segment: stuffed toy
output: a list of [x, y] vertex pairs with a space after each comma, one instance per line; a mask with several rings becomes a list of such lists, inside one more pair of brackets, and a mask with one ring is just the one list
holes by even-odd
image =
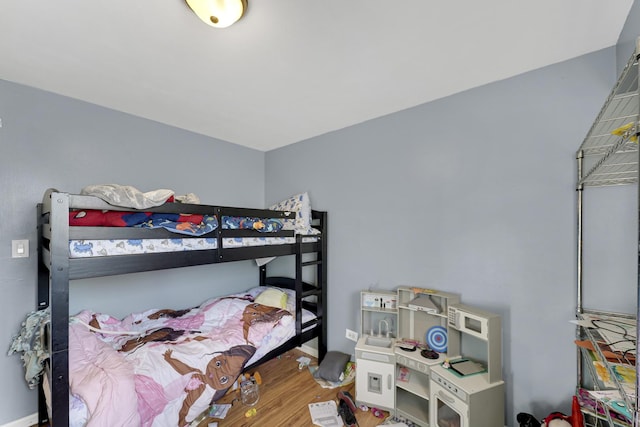
[[571, 422], [571, 418], [563, 414], [558, 412], [554, 412], [546, 417], [543, 421], [542, 427], [573, 427]]
[[568, 421], [561, 419], [553, 419], [548, 423], [544, 423], [543, 422], [542, 427], [572, 427], [570, 423]]
[[577, 397], [574, 395], [572, 403], [572, 413], [570, 417], [559, 412], [554, 412], [550, 414], [543, 420], [542, 424], [537, 421], [533, 415], [525, 413], [519, 413], [517, 416], [517, 420], [520, 426], [521, 427], [584, 427], [584, 421]]
[[543, 420], [542, 424], [537, 420], [535, 419], [533, 415], [525, 413], [520, 413], [516, 416], [520, 427], [575, 427], [569, 422], [570, 418], [563, 414], [558, 412], [554, 412], [549, 415]]

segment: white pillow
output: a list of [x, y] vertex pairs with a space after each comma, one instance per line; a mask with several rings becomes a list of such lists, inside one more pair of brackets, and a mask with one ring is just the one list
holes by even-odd
[[264, 305], [283, 309], [287, 309], [287, 303], [288, 297], [286, 293], [282, 291], [275, 289], [271, 288], [267, 289], [258, 295], [254, 300], [254, 302]]
[[270, 289], [274, 289], [281, 292], [285, 293], [287, 296], [287, 303], [286, 310], [291, 313], [295, 312], [296, 295], [294, 290], [286, 288], [282, 288], [275, 286], [256, 286], [242, 293], [233, 294], [241, 297], [247, 295], [251, 295], [254, 300], [262, 293], [266, 290]]
[[302, 234], [310, 234], [313, 232], [311, 226], [311, 208], [310, 201], [307, 191], [290, 197], [282, 201], [271, 206], [269, 209], [274, 210], [290, 212], [295, 212], [296, 216], [294, 220], [284, 220], [283, 230], [294, 230]]

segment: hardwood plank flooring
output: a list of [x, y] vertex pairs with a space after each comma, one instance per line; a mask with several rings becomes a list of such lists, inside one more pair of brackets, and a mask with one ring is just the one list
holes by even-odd
[[[265, 363], [257, 368], [263, 382], [259, 387], [259, 402], [255, 405], [256, 413], [253, 417], [245, 417], [245, 413], [249, 408], [240, 403], [238, 391], [231, 391], [217, 403], [234, 403], [224, 419], [204, 419], [197, 427], [208, 427], [209, 423], [217, 422], [219, 427], [308, 427], [313, 426], [308, 407], [309, 403], [333, 400], [337, 402], [337, 393], [341, 390], [349, 391], [355, 398], [355, 383], [335, 389], [324, 389], [313, 378], [308, 368], [298, 369], [297, 359], [301, 356], [311, 357], [313, 366], [318, 364], [316, 359], [297, 349], [293, 349], [279, 357]], [[385, 419], [375, 417], [371, 411], [366, 411], [357, 410], [356, 417], [360, 427], [372, 427], [380, 425]], [[388, 411], [384, 413], [385, 417], [389, 415]]]
[[[256, 413], [253, 417], [245, 417], [245, 413], [249, 408], [240, 403], [238, 391], [231, 391], [217, 403], [230, 403], [235, 400], [225, 419], [207, 419], [200, 423], [198, 427], [207, 427], [209, 422], [218, 422], [218, 427], [243, 427], [247, 426], [274, 427], [304, 427], [313, 426], [308, 407], [309, 403], [333, 400], [337, 401], [337, 393], [341, 390], [349, 391], [355, 398], [355, 383], [337, 389], [324, 389], [313, 378], [308, 368], [299, 370], [297, 359], [301, 356], [309, 356], [296, 348], [277, 358], [269, 361], [257, 368], [263, 382], [259, 387], [259, 402], [255, 405]], [[375, 417], [371, 411], [363, 411], [357, 410], [356, 417], [360, 427], [372, 427], [380, 425], [385, 419]], [[317, 364], [316, 358], [312, 358], [312, 365]]]

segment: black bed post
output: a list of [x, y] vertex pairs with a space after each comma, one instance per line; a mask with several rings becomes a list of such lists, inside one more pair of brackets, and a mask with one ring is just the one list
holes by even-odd
[[50, 354], [49, 361], [51, 373], [51, 400], [52, 416], [50, 420], [50, 425], [65, 426], [69, 423], [68, 341], [69, 323], [69, 257], [68, 252], [69, 230], [68, 222], [69, 208], [69, 194], [52, 192], [50, 201], [51, 205], [49, 222], [51, 229], [49, 275], [50, 273], [49, 302], [51, 320], [50, 323], [51, 333], [49, 337], [49, 348]]
[[[49, 271], [44, 264], [43, 251], [43, 224], [44, 220], [43, 215], [43, 205], [41, 203], [37, 205], [37, 237], [38, 241], [37, 248], [37, 263], [38, 267], [37, 280], [37, 293], [36, 310], [41, 310], [46, 309], [49, 305]], [[38, 423], [41, 425], [48, 421], [48, 414], [43, 386], [41, 384], [38, 388]]]
[[302, 235], [298, 234], [296, 235], [295, 272], [295, 283], [296, 305], [296, 321], [295, 319], [296, 334], [298, 337], [298, 344], [300, 347], [303, 343], [302, 336], [302, 311], [303, 283], [302, 279], [303, 273], [302, 241]]
[[320, 361], [323, 359], [327, 352], [328, 340], [328, 336], [327, 305], [326, 301], [328, 292], [327, 287], [327, 251], [328, 247], [327, 242], [328, 231], [327, 226], [327, 212], [320, 212], [320, 221], [322, 229], [321, 248], [320, 252], [318, 254], [318, 261], [320, 261], [317, 271], [317, 286], [321, 286], [321, 296], [318, 309], [320, 313], [323, 313], [323, 317], [321, 327], [321, 336], [318, 342], [318, 357]]

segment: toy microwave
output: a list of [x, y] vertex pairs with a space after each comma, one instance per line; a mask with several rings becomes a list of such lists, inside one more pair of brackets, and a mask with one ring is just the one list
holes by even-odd
[[500, 319], [499, 315], [474, 308], [463, 304], [450, 304], [448, 307], [448, 323], [449, 327], [453, 328], [463, 333], [474, 336], [485, 341], [489, 341], [492, 336], [492, 330], [497, 330], [500, 326]]

